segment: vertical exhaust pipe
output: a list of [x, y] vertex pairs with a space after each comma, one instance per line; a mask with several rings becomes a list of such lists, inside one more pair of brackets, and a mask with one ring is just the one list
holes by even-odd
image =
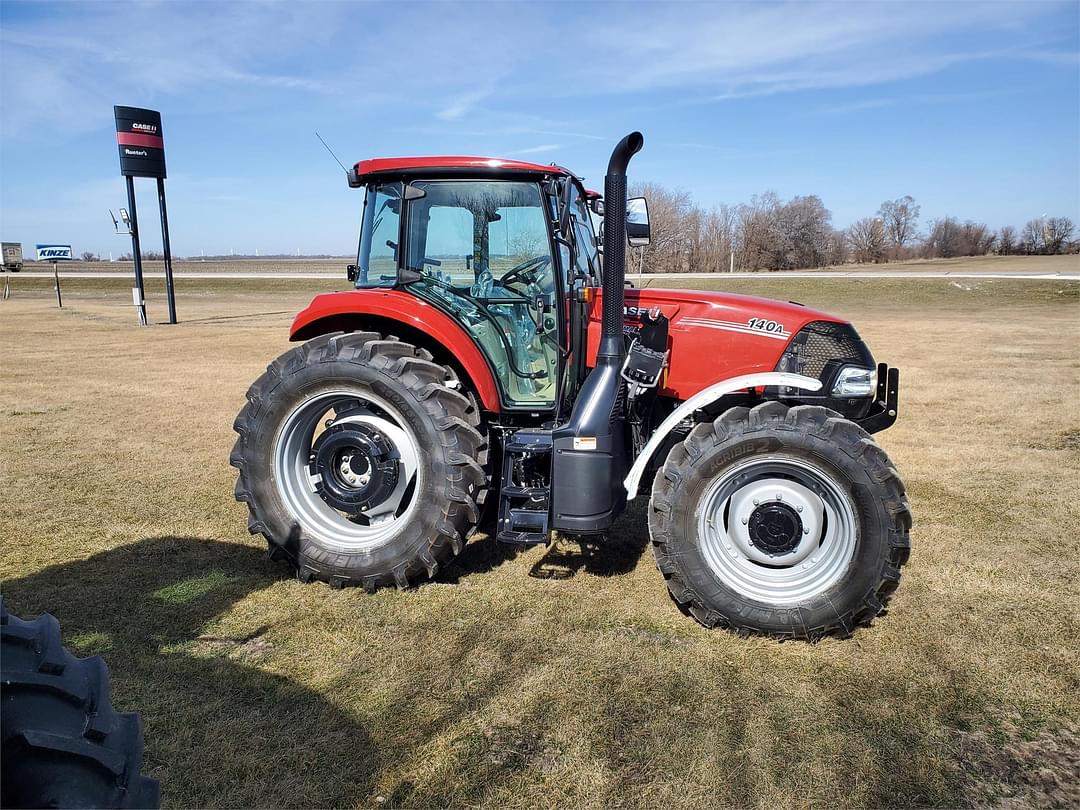
[[[605, 180], [604, 253], [601, 337], [595, 365], [579, 391], [568, 422], [551, 432], [555, 452], [552, 458], [550, 528], [576, 534], [592, 534], [604, 532], [624, 509], [626, 493], [622, 481], [629, 467], [626, 436], [624, 383], [620, 375], [625, 353], [623, 332], [626, 234], [627, 166], [630, 160], [643, 146], [643, 135], [634, 131], [621, 140], [612, 151]], [[585, 351], [581, 345], [574, 351]]]
[[598, 365], [601, 357], [622, 357], [624, 353], [623, 322], [626, 242], [626, 212], [627, 192], [626, 169], [631, 158], [642, 148], [644, 141], [641, 133], [636, 131], [626, 136], [617, 144], [610, 157], [605, 182], [603, 297], [602, 329], [598, 355]]

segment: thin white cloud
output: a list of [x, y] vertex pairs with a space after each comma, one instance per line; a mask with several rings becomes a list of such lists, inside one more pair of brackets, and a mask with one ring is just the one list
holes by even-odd
[[878, 109], [897, 107], [906, 108], [929, 105], [961, 103], [1010, 95], [1016, 91], [1004, 90], [995, 91], [964, 93], [937, 94], [900, 95], [873, 97], [843, 104], [823, 106], [813, 112], [818, 115], [841, 115]]
[[490, 91], [482, 90], [462, 94], [450, 100], [448, 104], [436, 112], [436, 117], [445, 121], [453, 121], [462, 118], [472, 110], [481, 101], [490, 96]]
[[562, 148], [562, 144], [545, 144], [516, 150], [507, 153], [511, 156], [520, 156], [544, 153], [556, 151]]

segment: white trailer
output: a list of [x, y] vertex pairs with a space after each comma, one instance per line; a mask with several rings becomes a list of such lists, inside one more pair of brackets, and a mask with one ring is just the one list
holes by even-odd
[[11, 272], [18, 272], [22, 269], [23, 261], [22, 248], [21, 243], [7, 242], [2, 243], [3, 264], [4, 270]]

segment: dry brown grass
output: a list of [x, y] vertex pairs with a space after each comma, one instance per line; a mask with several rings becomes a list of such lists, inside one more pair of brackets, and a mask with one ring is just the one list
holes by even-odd
[[126, 284], [70, 283], [63, 313], [53, 309], [47, 283], [19, 279], [12, 300], [0, 304], [0, 530], [4, 592], [14, 613], [55, 612], [69, 645], [85, 653], [101, 652], [112, 668], [115, 702], [144, 715], [148, 771], [162, 780], [164, 803], [179, 806], [626, 806], [868, 807], [993, 803], [1001, 797], [1067, 802], [1080, 716], [1080, 526], [1079, 284], [979, 282], [964, 290], [947, 282], [746, 282], [730, 287], [800, 300], [853, 317], [877, 355], [903, 369], [901, 420], [880, 438], [908, 483], [916, 520], [913, 556], [888, 614], [850, 640], [786, 645], [703, 630], [675, 610], [651, 561], [642, 503], [629, 511], [605, 548], [567, 544], [515, 553], [478, 537], [437, 581], [407, 592], [364, 593], [301, 585], [265, 559], [261, 542], [246, 535], [244, 509], [232, 501], [231, 422], [248, 384], [286, 344], [287, 321], [320, 283], [182, 284], [179, 327], [136, 328]]

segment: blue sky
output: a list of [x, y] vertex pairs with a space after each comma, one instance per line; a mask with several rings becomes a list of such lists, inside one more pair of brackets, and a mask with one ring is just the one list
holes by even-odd
[[[317, 128], [347, 165], [364, 157], [409, 154], [478, 154], [560, 162], [599, 188], [611, 145], [631, 128], [644, 131], [647, 146], [632, 166], [632, 177], [690, 191], [699, 204], [740, 203], [763, 191], [820, 195], [840, 228], [875, 211], [882, 200], [911, 193], [921, 204], [924, 221], [948, 214], [1001, 226], [1044, 214], [1080, 217], [1080, 4], [1039, 2], [694, 4], [494, 3], [23, 3], [0, 3], [0, 230], [3, 240], [71, 242], [76, 251], [124, 253], [131, 243], [113, 234], [107, 211], [125, 205], [112, 123], [112, 104], [160, 108], [167, 149], [170, 223], [174, 253], [353, 252], [361, 202], [312, 133]], [[138, 181], [145, 248], [159, 245], [152, 180]]]

